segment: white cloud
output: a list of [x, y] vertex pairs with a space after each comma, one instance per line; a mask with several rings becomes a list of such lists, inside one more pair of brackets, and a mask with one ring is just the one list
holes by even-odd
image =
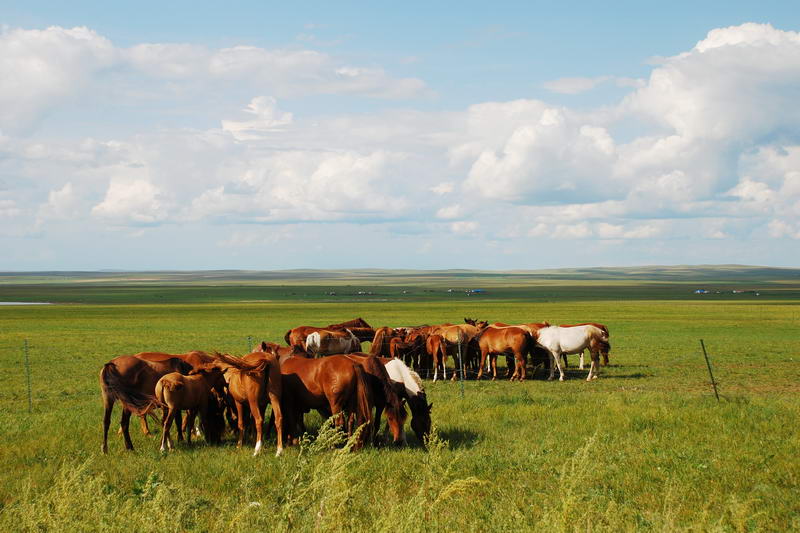
[[245, 121], [222, 120], [222, 131], [230, 132], [237, 140], [251, 140], [260, 138], [263, 133], [273, 131], [281, 131], [283, 127], [292, 123], [293, 117], [290, 112], [279, 113], [277, 109], [277, 102], [273, 97], [261, 96], [252, 99], [245, 111], [257, 117], [253, 120]]
[[167, 219], [170, 214], [166, 205], [160, 198], [160, 190], [151, 183], [142, 179], [131, 181], [112, 180], [109, 186], [103, 201], [92, 208], [91, 212], [93, 216], [125, 224], [129, 223], [138, 224], [153, 224]]
[[105, 68], [112, 66], [118, 60], [117, 52], [110, 41], [85, 27], [66, 29], [58, 27], [50, 27], [44, 30], [4, 30], [0, 36], [0, 127], [7, 132], [25, 131], [42, 118], [45, 113], [67, 100], [78, 96], [80, 89], [89, 83], [93, 75]]

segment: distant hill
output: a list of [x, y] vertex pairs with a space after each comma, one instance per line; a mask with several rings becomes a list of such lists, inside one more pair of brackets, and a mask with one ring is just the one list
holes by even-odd
[[697, 282], [800, 282], [800, 269], [739, 265], [681, 265], [669, 266], [605, 267], [496, 271], [453, 269], [442, 270], [368, 269], [323, 270], [307, 269], [255, 271], [245, 270], [157, 271], [53, 271], [31, 272], [0, 272], [0, 284], [79, 283], [149, 284], [176, 283], [279, 283], [300, 284], [357, 282], [378, 284], [399, 282], [404, 283], [420, 283], [449, 281], [503, 283], [570, 281], [602, 281]]

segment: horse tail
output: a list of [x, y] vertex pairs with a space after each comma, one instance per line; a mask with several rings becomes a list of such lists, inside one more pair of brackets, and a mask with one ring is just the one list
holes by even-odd
[[144, 393], [131, 386], [125, 382], [116, 366], [112, 361], [104, 365], [100, 375], [101, 387], [105, 393], [115, 398], [120, 401], [124, 408], [137, 415], [144, 416], [152, 410], [157, 401], [154, 395]]
[[290, 338], [292, 331], [290, 328], [285, 334], [284, 338], [287, 345], [287, 346], [291, 346]]
[[261, 358], [257, 363], [251, 363], [242, 359], [225, 354], [220, 353], [216, 353], [211, 356], [217, 361], [224, 364], [225, 366], [232, 367], [242, 372], [251, 373], [263, 373], [269, 364], [268, 358]]
[[358, 426], [365, 424], [368, 426], [362, 430], [360, 441], [363, 443], [366, 438], [372, 435], [372, 400], [365, 370], [362, 365], [358, 363], [353, 364], [356, 376], [356, 385], [355, 412]]

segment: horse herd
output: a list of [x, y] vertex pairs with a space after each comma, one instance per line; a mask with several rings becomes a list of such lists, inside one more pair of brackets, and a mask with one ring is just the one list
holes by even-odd
[[[394, 444], [405, 444], [404, 425], [411, 410], [411, 427], [421, 442], [430, 431], [432, 404], [428, 403], [419, 372], [438, 378], [439, 368], [446, 380], [448, 355], [456, 357], [457, 364], [451, 376], [474, 374], [479, 380], [487, 363], [495, 380], [497, 355], [514, 359], [508, 370], [511, 380], [525, 380], [528, 357], [549, 357], [551, 380], [557, 367], [561, 380], [565, 379], [561, 360], [568, 354], [580, 354], [583, 369], [583, 350], [589, 349], [592, 361], [587, 380], [596, 379], [601, 355], [607, 365], [610, 347], [607, 327], [595, 323], [555, 326], [545, 322], [513, 325], [466, 319], [463, 324], [374, 329], [361, 318], [324, 327], [300, 326], [289, 330], [284, 337], [287, 347], [263, 341], [254, 351], [242, 357], [196, 351], [180, 354], [149, 352], [119, 356], [104, 364], [99, 377], [104, 410], [102, 452], [108, 452], [108, 434], [114, 402], [119, 401], [123, 407], [120, 428], [126, 449], [133, 450], [129, 429], [131, 414], [139, 415], [143, 433], [149, 434], [146, 416], [161, 408], [161, 452], [174, 448], [169, 432], [174, 422], [179, 440], [190, 442], [195, 419], [199, 415], [201, 431], [208, 443], [220, 443], [227, 423], [238, 438], [238, 447], [243, 445], [246, 430], [255, 430], [255, 456], [274, 425], [277, 435], [277, 455], [281, 455], [284, 444], [296, 444], [305, 431], [304, 414], [315, 409], [349, 435], [355, 434], [355, 448], [382, 440], [379, 430], [383, 413]], [[264, 435], [266, 404], [273, 408]], [[372, 341], [370, 353], [361, 352], [362, 341]]]

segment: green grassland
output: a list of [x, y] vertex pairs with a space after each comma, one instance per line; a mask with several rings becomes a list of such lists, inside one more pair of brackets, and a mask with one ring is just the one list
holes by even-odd
[[[492, 281], [479, 275], [412, 273], [382, 276], [314, 278], [179, 280], [87, 280], [21, 277], [0, 282], [0, 301], [92, 302], [42, 306], [0, 307], [0, 528], [4, 530], [115, 531], [273, 531], [288, 530], [499, 531], [656, 530], [784, 531], [800, 529], [800, 442], [796, 425], [800, 419], [800, 294], [791, 275], [666, 279], [651, 273], [650, 280], [552, 278]], [[251, 339], [280, 340], [287, 328], [301, 324], [326, 324], [359, 316], [376, 326], [455, 322], [466, 316], [499, 321], [603, 322], [611, 328], [612, 359], [595, 383], [573, 367], [566, 382], [545, 382], [541, 371], [525, 383], [466, 381], [462, 398], [460, 383], [425, 382], [438, 432], [426, 449], [411, 435], [405, 449], [368, 449], [352, 454], [331, 446], [328, 431], [276, 459], [271, 453], [255, 458], [230, 444], [211, 448], [202, 443], [162, 457], [155, 440], [132, 430], [136, 452], [124, 453], [121, 439], [113, 436], [108, 456], [100, 455], [101, 413], [97, 375], [103, 363], [119, 354], [146, 351], [220, 350], [242, 355]], [[715, 401], [698, 341], [702, 338], [708, 347], [723, 400]], [[22, 344], [28, 339], [34, 410], [29, 415]], [[699, 281], [704, 288], [720, 287], [721, 293], [697, 296], [690, 293]], [[760, 293], [722, 294], [722, 288], [752, 288]], [[479, 287], [487, 293], [472, 295], [446, 289]], [[311, 416], [308, 428], [315, 437], [322, 420]], [[368, 286], [387, 295], [357, 295]]]

